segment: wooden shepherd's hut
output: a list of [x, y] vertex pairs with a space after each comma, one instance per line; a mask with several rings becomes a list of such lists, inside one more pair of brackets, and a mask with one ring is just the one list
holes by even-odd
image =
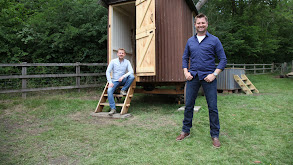
[[[108, 8], [108, 62], [112, 59], [118, 57], [116, 56], [118, 48], [124, 48], [126, 51], [126, 58], [130, 60], [134, 69], [136, 77], [136, 86], [141, 86], [144, 88], [138, 88], [134, 91], [136, 92], [166, 94], [184, 94], [184, 90], [185, 78], [182, 69], [182, 56], [188, 38], [194, 35], [194, 16], [198, 13], [192, 0], [102, 0], [102, 4]], [[155, 88], [158, 86], [173, 86], [173, 88], [167, 89]]]

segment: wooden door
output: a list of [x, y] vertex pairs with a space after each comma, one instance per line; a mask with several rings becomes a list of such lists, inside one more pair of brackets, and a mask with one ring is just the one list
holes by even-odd
[[155, 0], [136, 0], [136, 75], [139, 76], [152, 76], [156, 75], [155, 56], [155, 32], [156, 28], [155, 23]]

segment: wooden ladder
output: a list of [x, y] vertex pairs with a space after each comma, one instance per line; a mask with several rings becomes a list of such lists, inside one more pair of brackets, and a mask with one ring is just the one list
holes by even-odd
[[259, 93], [259, 92], [256, 88], [247, 77], [245, 74], [241, 74], [241, 79], [238, 75], [234, 75], [234, 78], [235, 80], [239, 85], [243, 91], [247, 94]]
[[[134, 80], [128, 90], [126, 96], [124, 96], [120, 94], [114, 94], [114, 98], [116, 97], [119, 101], [122, 97], [126, 97], [125, 98], [123, 102], [124, 103], [117, 103], [115, 102], [116, 107], [122, 107], [120, 114], [123, 115], [127, 113], [128, 111], [129, 106], [130, 108], [130, 103], [133, 96], [134, 90], [136, 86], [136, 81]], [[95, 113], [102, 112], [104, 106], [109, 106], [109, 103], [106, 102], [108, 98], [107, 90], [108, 88], [109, 83], [107, 82], [101, 96], [98, 104], [95, 110]], [[117, 87], [120, 88], [122, 87]]]

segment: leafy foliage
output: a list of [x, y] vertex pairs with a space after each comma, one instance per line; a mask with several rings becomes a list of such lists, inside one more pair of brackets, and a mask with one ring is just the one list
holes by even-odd
[[3, 0], [4, 1], [0, 1], [0, 52], [1, 62], [6, 62], [6, 63], [18, 61], [19, 58], [21, 58], [26, 55], [25, 52], [22, 51], [21, 46], [20, 48], [21, 43], [19, 39], [17, 39], [17, 32], [20, 31], [24, 24], [24, 22], [27, 18], [27, 13], [28, 15], [30, 11], [25, 10], [24, 5], [20, 3], [16, 3], [15, 1]]
[[230, 63], [265, 63], [291, 61], [293, 58], [293, 40], [292, 42], [293, 37], [292, 28], [293, 24], [292, 11], [293, 4], [292, 1], [282, 0], [209, 0], [203, 7], [200, 12], [205, 13], [209, 18], [209, 31], [219, 37], [224, 47], [227, 56]]
[[0, 52], [1, 58], [6, 60], [1, 62], [47, 62], [106, 62], [106, 57], [107, 21], [107, 10], [99, 5], [95, 0], [65, 0], [61, 1], [51, 0], [23, 0], [21, 1], [3, 1], [1, 4], [1, 14], [0, 18], [1, 28], [0, 34], [1, 40], [0, 45], [1, 49]]
[[[106, 62], [107, 19], [107, 10], [99, 5], [96, 0], [65, 0], [61, 1], [55, 0], [0, 0], [0, 53], [1, 63], [38, 62], [44, 62], [48, 63], [53, 62]], [[289, 0], [209, 0], [203, 7], [200, 12], [205, 13], [209, 18], [209, 32], [219, 37], [222, 42], [229, 61], [229, 63], [257, 63], [288, 62], [293, 59], [293, 34], [292, 30], [293, 24], [293, 1]]]

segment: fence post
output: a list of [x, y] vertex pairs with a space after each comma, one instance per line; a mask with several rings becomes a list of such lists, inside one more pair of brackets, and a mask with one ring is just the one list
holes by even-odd
[[284, 62], [284, 75], [287, 75], [285, 74], [289, 71], [286, 70], [288, 70], [287, 65], [287, 64], [288, 63]]
[[263, 65], [263, 73], [265, 73], [265, 65]]
[[284, 76], [287, 72], [287, 64], [285, 61], [283, 64], [282, 62], [281, 69], [281, 75]]
[[[27, 87], [27, 82], [26, 78], [22, 78], [22, 89], [26, 89]], [[22, 76], [28, 75], [27, 74], [27, 67], [26, 66], [22, 66]], [[22, 92], [22, 98], [26, 99], [27, 93], [26, 92]], [[26, 64], [28, 62], [23, 62], [23, 64]]]
[[271, 73], [275, 72], [274, 71], [274, 63], [273, 61], [271, 69]]
[[[80, 87], [79, 89], [80, 85], [80, 76], [77, 76], [76, 79], [76, 86], [78, 86], [78, 92], [80, 92]], [[76, 67], [76, 75], [79, 75], [80, 73], [80, 62], [76, 62], [77, 66]]]
[[256, 74], [256, 67], [254, 63], [254, 74]]
[[281, 67], [281, 75], [283, 75], [284, 69], [284, 64], [282, 62]]
[[293, 71], [293, 61], [292, 59], [291, 71], [292, 73]]

